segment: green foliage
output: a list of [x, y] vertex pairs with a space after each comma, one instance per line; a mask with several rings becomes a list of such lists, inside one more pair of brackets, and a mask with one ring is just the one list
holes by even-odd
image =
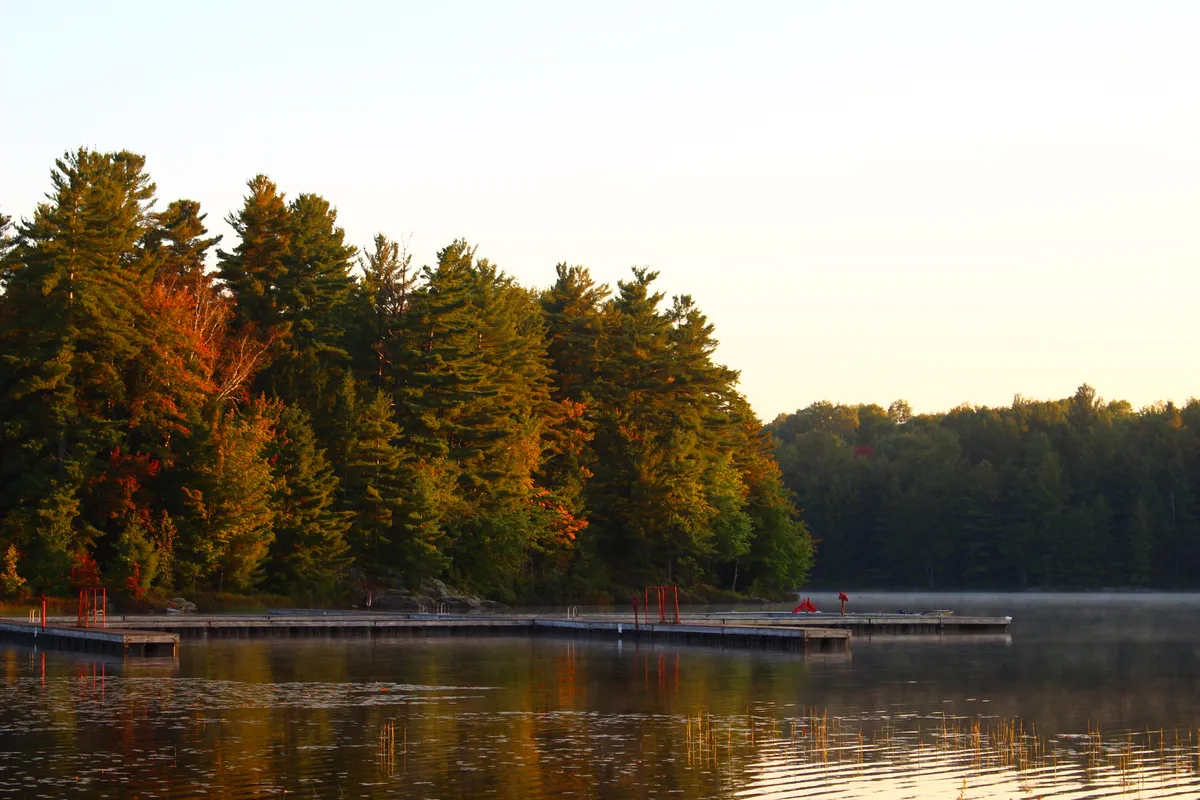
[[122, 531], [117, 543], [113, 567], [110, 572], [115, 584], [136, 598], [143, 596], [159, 576], [162, 560], [158, 545], [136, 518], [130, 520]]
[[813, 578], [823, 584], [945, 588], [1098, 587], [1127, 586], [1191, 587], [1197, 579], [1181, 565], [1200, 554], [1196, 487], [1200, 484], [1200, 404], [1192, 400], [1185, 409], [1164, 403], [1134, 412], [1127, 402], [1105, 403], [1085, 384], [1071, 398], [1037, 403], [1018, 396], [1008, 408], [960, 407], [944, 414], [913, 417], [900, 400], [887, 413], [893, 427], [880, 425], [873, 407], [817, 403], [768, 425], [787, 486], [795, 492], [821, 550]]
[[[242, 207], [228, 217], [236, 238], [210, 274], [206, 260], [220, 238], [208, 235], [199, 203], [179, 199], [158, 212], [142, 156], [80, 150], [57, 161], [48, 198], [11, 236], [8, 218], [0, 216], [0, 536], [12, 558], [2, 580], [54, 591], [71, 581], [104, 579], [136, 596], [177, 585], [183, 591], [245, 592], [264, 588], [298, 597], [331, 598], [354, 581], [399, 575], [413, 585], [435, 576], [500, 598], [574, 600], [619, 595], [649, 582], [673, 581], [696, 587], [776, 592], [797, 587], [811, 570], [812, 544], [781, 482], [758, 422], [736, 390], [737, 373], [716, 363], [714, 329], [687, 295], [666, 301], [653, 287], [655, 273], [638, 269], [612, 293], [580, 267], [557, 266], [555, 283], [543, 293], [522, 286], [460, 239], [439, 252], [436, 264], [415, 269], [402, 245], [380, 234], [358, 264], [329, 201], [310, 193], [289, 199], [262, 174], [251, 180]], [[874, 408], [859, 415], [871, 444], [903, 421]], [[1099, 510], [1079, 526], [1106, 524]]]
[[14, 544], [9, 544], [4, 554], [3, 561], [3, 571], [0, 571], [0, 596], [9, 599], [22, 599], [27, 592], [28, 586], [27, 581], [19, 575], [17, 570], [20, 554]]
[[209, 588], [219, 591], [243, 591], [256, 585], [263, 577], [261, 570], [274, 537], [274, 476], [267, 458], [267, 448], [273, 432], [272, 424], [260, 404], [245, 414], [228, 413], [217, 417], [212, 426], [202, 433], [188, 479], [182, 488], [185, 514], [179, 520], [179, 538], [176, 547], [177, 573], [184, 588]]
[[280, 592], [289, 592], [317, 597], [328, 596], [333, 592], [347, 565], [345, 536], [349, 523], [349, 515], [335, 510], [336, 494], [340, 486], [323, 449], [318, 447], [307, 414], [295, 407], [275, 402], [265, 409], [273, 424], [272, 436], [264, 451], [275, 479], [271, 505], [274, 515], [274, 533], [265, 570], [268, 576], [267, 587]]
[[240, 240], [232, 252], [218, 251], [219, 275], [235, 298], [235, 323], [271, 345], [272, 362], [258, 374], [256, 388], [305, 409], [316, 417], [327, 411], [342, 370], [348, 365], [345, 323], [352, 307], [353, 281], [350, 272], [357, 249], [344, 243], [344, 231], [336, 225], [336, 212], [325, 199], [313, 194], [300, 194], [288, 205], [274, 183], [261, 174], [249, 182], [250, 191], [240, 212], [227, 218]]

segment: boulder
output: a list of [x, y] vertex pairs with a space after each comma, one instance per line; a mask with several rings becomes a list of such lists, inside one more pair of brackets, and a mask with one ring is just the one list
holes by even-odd
[[423, 601], [427, 603], [431, 602], [429, 598], [415, 597], [404, 590], [388, 589], [382, 589], [374, 592], [371, 605], [371, 609], [388, 610], [419, 610]]
[[198, 607], [193, 603], [181, 597], [174, 597], [168, 603], [166, 609], [168, 613], [195, 613]]

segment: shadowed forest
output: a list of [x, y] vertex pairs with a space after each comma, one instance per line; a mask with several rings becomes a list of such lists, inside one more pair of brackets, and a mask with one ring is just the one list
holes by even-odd
[[819, 552], [813, 577], [820, 584], [986, 588], [1197, 587], [1200, 581], [1200, 402], [1191, 400], [1183, 409], [1167, 402], [1136, 411], [1126, 402], [1104, 402], [1085, 384], [1070, 398], [1045, 402], [1016, 398], [1011, 408], [960, 407], [943, 414], [914, 416], [902, 400], [885, 409], [875, 405], [848, 406], [818, 403], [768, 424], [787, 487], [794, 492]]
[[811, 566], [811, 542], [783, 486], [762, 427], [735, 386], [738, 373], [714, 362], [714, 329], [688, 296], [667, 299], [654, 289], [655, 272], [639, 268], [613, 289], [595, 283], [584, 268], [559, 264], [548, 289], [524, 288], [462, 240], [446, 245], [433, 265], [415, 267], [401, 244], [381, 234], [362, 252], [346, 240], [331, 202], [313, 193], [288, 196], [262, 174], [249, 181], [243, 206], [229, 215], [234, 241], [209, 236], [199, 203], [184, 199], [159, 206], [142, 155], [77, 150], [56, 161], [46, 199], [23, 221], [0, 216], [0, 595], [14, 597], [102, 582], [138, 598], [180, 591], [269, 591], [304, 598], [345, 598], [382, 577], [411, 586], [432, 577], [505, 601], [600, 600], [664, 580], [698, 591], [777, 592], [802, 584]]

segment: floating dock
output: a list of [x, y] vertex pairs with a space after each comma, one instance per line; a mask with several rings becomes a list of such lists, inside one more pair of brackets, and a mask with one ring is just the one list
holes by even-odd
[[113, 627], [79, 627], [62, 624], [42, 626], [38, 624], [0, 621], [0, 637], [49, 649], [62, 649], [104, 653], [112, 655], [161, 656], [173, 657], [177, 654], [180, 637], [175, 633], [153, 630], [137, 630]]
[[968, 634], [1006, 635], [1011, 621], [1008, 617], [957, 617], [946, 614], [796, 614], [770, 611], [682, 613], [677, 621], [635, 621], [632, 614], [604, 613], [583, 615], [575, 608], [565, 615], [534, 615], [491, 613], [451, 614], [351, 611], [286, 610], [255, 615], [136, 615], [108, 617], [117, 627], [74, 627], [67, 618], [49, 619], [47, 627], [13, 621], [0, 621], [0, 636], [43, 646], [131, 655], [174, 655], [182, 638], [475, 636], [496, 635], [550, 635], [614, 639], [633, 642], [673, 643], [822, 652], [847, 652], [853, 637]]
[[1011, 617], [972, 616], [956, 616], [945, 614], [849, 613], [843, 616], [836, 614], [795, 614], [787, 612], [753, 611], [749, 612], [720, 612], [695, 615], [707, 620], [724, 623], [741, 621], [800, 628], [813, 627], [850, 631], [857, 636], [868, 636], [874, 633], [887, 634], [987, 634], [1007, 633], [1011, 622]]
[[685, 618], [678, 623], [635, 623], [632, 615], [602, 614], [588, 616], [574, 615], [439, 614], [368, 612], [335, 612], [302, 614], [289, 612], [257, 615], [193, 615], [109, 617], [139, 630], [167, 632], [185, 638], [332, 637], [374, 637], [484, 635], [549, 635], [617, 639], [633, 642], [680, 643], [822, 652], [842, 652], [850, 649], [851, 631], [811, 626], [785, 626], [748, 620], [725, 621]]

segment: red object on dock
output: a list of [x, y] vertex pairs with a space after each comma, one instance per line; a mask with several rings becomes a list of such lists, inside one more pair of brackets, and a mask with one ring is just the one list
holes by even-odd
[[845, 612], [846, 604], [850, 598], [843, 592], [839, 592], [838, 597], [841, 607], [841, 615], [845, 617]]
[[77, 623], [77, 627], [83, 628], [90, 627], [106, 627], [106, 589], [102, 587], [88, 587], [80, 590]]
[[793, 611], [793, 614], [802, 612], [809, 613], [814, 613], [818, 611], [818, 609], [807, 596]]
[[[647, 586], [644, 591], [644, 610], [646, 623], [650, 624], [649, 614], [651, 590], [654, 590], [659, 616], [659, 623], [664, 624], [680, 624], [680, 617], [678, 603], [678, 591], [676, 585], [664, 585], [662, 586]], [[667, 600], [673, 594], [673, 619], [668, 619], [667, 612]]]

